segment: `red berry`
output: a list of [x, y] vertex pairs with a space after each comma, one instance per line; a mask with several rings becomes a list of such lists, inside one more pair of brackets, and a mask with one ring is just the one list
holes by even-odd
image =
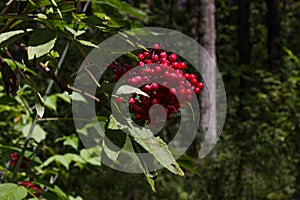
[[194, 90], [195, 93], [198, 94], [200, 93], [201, 89], [197, 87], [195, 87]]
[[147, 84], [147, 85], [144, 86], [143, 89], [144, 92], [150, 92], [151, 90], [151, 86]]
[[175, 54], [170, 54], [168, 58], [169, 61], [171, 62], [175, 62], [177, 59], [177, 55]]
[[162, 62], [161, 64], [167, 67], [169, 67], [169, 62], [167, 60], [166, 62]]
[[183, 73], [181, 70], [180, 70], [178, 68], [176, 71], [177, 74], [180, 74], [180, 78]]
[[152, 75], [156, 74], [155, 73], [155, 70], [154, 69], [150, 69], [150, 70], [149, 74]]
[[148, 59], [146, 59], [144, 60], [146, 64], [151, 64], [152, 62], [152, 60]]
[[161, 67], [160, 66], [156, 66], [155, 68], [155, 72], [159, 74], [161, 71]]
[[183, 75], [185, 79], [189, 79], [189, 74], [185, 74]]
[[175, 88], [171, 88], [170, 90], [170, 94], [176, 94], [176, 89]]
[[141, 83], [143, 79], [142, 78], [141, 76], [136, 76], [135, 79], [137, 83], [137, 84]]
[[116, 100], [117, 105], [118, 104], [122, 104], [123, 98], [121, 97], [117, 97]]
[[152, 104], [154, 105], [159, 103], [160, 102], [156, 99], [152, 99]]
[[191, 80], [196, 78], [196, 75], [194, 74], [189, 74], [188, 80], [189, 78]]
[[145, 63], [141, 61], [139, 61], [138, 64], [138, 66], [144, 66]]
[[160, 53], [160, 58], [167, 58], [167, 54], [164, 50], [164, 52]]
[[159, 44], [154, 44], [153, 47], [154, 50], [156, 50], [160, 48]]
[[175, 73], [171, 73], [170, 76], [171, 79], [173, 80], [177, 79], [177, 75]]
[[179, 65], [178, 62], [173, 62], [172, 64], [172, 68], [177, 69], [179, 69]]
[[145, 57], [144, 56], [141, 52], [140, 54], [139, 52], [138, 57], [140, 61], [144, 60]]
[[156, 54], [155, 53], [152, 57], [153, 62], [158, 62], [159, 58], [160, 57]]
[[179, 69], [183, 70], [186, 69], [186, 64], [187, 63], [181, 62], [177, 65], [179, 65]]
[[144, 57], [146, 58], [150, 58], [150, 53], [146, 51], [144, 52], [143, 53]]
[[134, 83], [133, 84], [133, 79], [128, 79], [127, 82], [129, 85], [133, 85]]
[[190, 81], [192, 85], [196, 85], [198, 82], [198, 80], [194, 78], [195, 79], [191, 79], [191, 81]]
[[143, 79], [143, 81], [148, 82], [150, 82], [150, 78], [148, 76], [144, 76]]
[[179, 90], [179, 94], [180, 96], [184, 96], [185, 94], [185, 88], [184, 90], [183, 88]]
[[149, 74], [151, 70], [151, 68], [146, 68], [145, 71], [146, 74]]
[[137, 101], [133, 98], [130, 98], [129, 103], [130, 105], [134, 105], [136, 102]]
[[136, 119], [139, 120], [142, 118], [142, 115], [138, 113], [137, 115], [136, 113]]
[[190, 89], [186, 89], [185, 93], [188, 95], [191, 95], [192, 94], [192, 90]]
[[154, 83], [151, 84], [151, 89], [154, 91], [158, 90], [159, 86], [158, 84]]
[[167, 58], [163, 57], [161, 57], [160, 60], [161, 63], [166, 63], [167, 62]]
[[198, 82], [197, 85], [198, 88], [203, 89], [204, 88], [204, 84], [202, 82]]
[[164, 75], [165, 77], [166, 78], [170, 76], [170, 72], [169, 71], [165, 71]]

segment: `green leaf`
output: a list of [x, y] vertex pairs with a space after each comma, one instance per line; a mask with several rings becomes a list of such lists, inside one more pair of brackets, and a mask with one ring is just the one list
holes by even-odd
[[95, 16], [102, 20], [106, 20], [107, 21], [111, 19], [111, 18], [104, 13], [101, 13], [98, 12], [94, 13]]
[[56, 94], [56, 96], [60, 98], [66, 102], [69, 103], [71, 103], [71, 99], [72, 99], [71, 95], [68, 95], [66, 92], [62, 94]]
[[78, 101], [87, 102], [87, 101], [82, 94], [75, 92], [73, 92], [71, 96], [70, 94], [72, 101]]
[[81, 35], [87, 31], [82, 30], [78, 30], [77, 32], [72, 28], [68, 26], [64, 25], [64, 28], [69, 32], [75, 36], [78, 37], [80, 35]]
[[85, 162], [79, 155], [71, 153], [66, 153], [68, 154], [60, 155], [55, 155], [47, 159], [40, 167], [41, 168], [48, 166], [50, 164], [55, 161], [56, 162], [61, 164], [68, 170], [71, 163], [73, 161], [77, 163], [85, 163]]
[[19, 186], [15, 184], [11, 183], [0, 184], [0, 199], [3, 200], [20, 200], [24, 199], [27, 195], [27, 191], [25, 187], [23, 186]]
[[46, 98], [45, 105], [49, 108], [55, 111], [56, 111], [57, 107], [57, 102], [56, 104], [57, 100], [57, 95], [55, 94], [53, 95], [52, 95]]
[[123, 85], [116, 90], [116, 95], [127, 94], [137, 93], [138, 94], [149, 97], [149, 95], [138, 88], [133, 87], [129, 85]]
[[117, 0], [95, 0], [91, 2], [93, 3], [92, 4], [93, 8], [98, 6], [97, 5], [97, 4], [100, 6], [104, 4], [105, 4], [116, 9], [120, 12], [125, 13], [138, 19], [142, 21], [145, 21], [147, 15], [142, 11], [138, 9], [133, 7], [127, 3], [123, 1]]
[[3, 33], [0, 34], [0, 48], [5, 47], [22, 37], [29, 32], [33, 30], [34, 29], [27, 29], [25, 30], [19, 30], [11, 31]]
[[100, 48], [98, 46], [88, 41], [83, 40], [79, 40], [77, 39], [76, 41], [83, 45], [90, 47], [96, 48]]
[[107, 128], [113, 130], [118, 130], [128, 128], [127, 126], [121, 124], [117, 121], [113, 115], [110, 115], [109, 120], [109, 122]]
[[119, 155], [121, 151], [121, 149], [118, 151], [111, 150], [105, 143], [104, 139], [102, 144], [103, 150], [108, 158], [114, 162], [116, 162]]
[[64, 141], [63, 145], [67, 146], [71, 146], [72, 147], [76, 150], [78, 149], [79, 142], [79, 138], [75, 136], [71, 136], [73, 137], [69, 137]]
[[147, 171], [144, 172], [144, 173], [147, 181], [150, 186], [152, 190], [152, 191], [156, 192], [155, 186], [155, 182], [152, 175]]
[[69, 198], [68, 198], [66, 193], [63, 192], [63, 190], [61, 190], [56, 184], [53, 189], [51, 188], [50, 187], [50, 191], [54, 192], [59, 198], [59, 199], [64, 200], [69, 200]]
[[88, 163], [95, 166], [101, 166], [101, 158], [100, 160], [102, 151], [103, 150], [99, 147], [101, 146], [95, 146], [95, 147], [87, 149], [82, 149], [80, 152], [80, 154], [81, 158], [82, 158]]
[[32, 70], [28, 68], [23, 64], [19, 62], [6, 58], [2, 59], [10, 66], [13, 71], [14, 69], [15, 71], [16, 67], [25, 71], [26, 72], [30, 72], [32, 75], [37, 76], [37, 74]]
[[42, 105], [44, 104], [43, 99], [40, 94], [40, 93], [37, 92], [35, 95], [35, 108], [36, 106], [37, 115], [41, 118], [42, 118], [45, 110], [45, 107]]
[[183, 155], [179, 157], [177, 161], [177, 162], [179, 165], [181, 167], [191, 172], [192, 173], [197, 175], [200, 176], [200, 174], [195, 168], [195, 166], [192, 160], [189, 156], [185, 155]]
[[31, 60], [35, 58], [35, 57], [38, 58], [50, 52], [54, 46], [57, 38], [57, 34], [56, 31], [49, 29], [38, 29], [40, 30], [35, 30], [32, 34], [29, 41], [28, 54], [28, 59]]
[[74, 197], [69, 195], [69, 199], [72, 200], [83, 200], [83, 198], [79, 196]]
[[42, 181], [36, 182], [35, 181], [32, 183], [46, 187], [52, 192], [56, 194], [58, 198], [58, 199], [63, 200], [69, 200], [69, 199], [66, 193], [64, 193], [62, 189], [61, 189], [56, 185], [52, 185], [49, 183], [45, 181]]
[[170, 150], [169, 150], [167, 145], [161, 138], [153, 136], [151, 131], [148, 129], [144, 128], [140, 129], [132, 124], [132, 120], [128, 118], [128, 120], [130, 127], [130, 132], [134, 138], [135, 141], [139, 144], [148, 152], [153, 155], [156, 160], [162, 165], [170, 171], [175, 174], [177, 174], [181, 176], [184, 176], [184, 172], [183, 172], [174, 158]]
[[[39, 143], [45, 139], [47, 134], [38, 124], [36, 124], [31, 136], [31, 138], [32, 138], [38, 142]], [[22, 130], [23, 136], [26, 137], [28, 135], [31, 125], [32, 124], [28, 124], [24, 126]]]

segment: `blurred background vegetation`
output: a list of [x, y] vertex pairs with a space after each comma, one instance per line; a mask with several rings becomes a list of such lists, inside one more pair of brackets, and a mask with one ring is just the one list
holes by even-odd
[[[300, 11], [300, 2], [295, 0], [286, 0], [280, 1], [280, 57], [271, 58], [279, 62], [270, 62], [270, 54], [268, 50], [268, 23], [268, 1], [252, 1], [248, 2], [249, 55], [245, 62], [240, 56], [241, 52], [239, 34], [241, 1], [235, 0], [215, 0], [216, 37], [216, 48], [217, 66], [222, 75], [227, 95], [227, 116], [222, 134], [214, 150], [216, 156], [210, 156], [199, 160], [193, 146], [187, 153], [197, 172], [186, 171], [185, 177], [180, 177], [163, 170], [159, 170], [156, 182], [156, 192], [152, 191], [143, 175], [122, 173], [103, 166], [99, 167], [91, 165], [80, 167], [74, 166], [69, 169], [60, 168], [60, 177], [56, 182], [67, 194], [78, 195], [85, 199], [137, 199], [142, 200], [153, 199], [200, 199], [270, 199], [274, 200], [285, 199], [300, 199], [300, 68]], [[136, 21], [126, 15], [108, 11], [105, 13], [118, 15], [122, 20], [110, 27], [110, 31], [96, 31], [92, 28], [84, 37], [96, 44], [120, 30], [144, 26], [150, 26], [170, 28], [184, 33], [199, 41], [201, 30], [192, 18], [199, 17], [200, 8], [188, 0], [162, 0], [144, 1], [140, 0], [132, 1], [126, 1], [148, 15], [144, 20]], [[40, 123], [44, 130], [48, 133], [45, 141], [36, 145], [40, 147], [36, 153], [44, 161], [50, 154], [71, 152], [75, 153], [83, 147], [79, 140], [78, 149], [57, 140], [63, 136], [77, 136], [72, 120], [50, 120]], [[0, 96], [0, 131], [1, 145], [22, 146], [22, 141], [19, 134], [21, 129], [15, 126], [17, 114], [12, 110], [17, 108], [21, 101], [12, 102], [4, 95]], [[63, 79], [69, 77], [77, 69], [84, 57], [78, 57], [78, 49], [72, 44], [58, 76]], [[62, 98], [58, 98], [56, 104], [61, 106], [55, 112], [46, 110], [45, 117], [72, 118], [71, 106], [65, 102]], [[1, 154], [1, 171], [5, 171], [6, 161], [11, 150], [3, 150]], [[57, 43], [55, 49], [61, 54], [66, 44], [65, 40], [61, 39]], [[47, 86], [47, 81], [39, 83], [39, 90], [44, 92]], [[88, 6], [87, 15], [92, 15], [92, 10]], [[59, 88], [54, 86], [53, 93], [59, 92]], [[4, 7], [6, 2], [0, 2], [0, 8]], [[29, 101], [34, 101], [34, 97], [28, 96]], [[46, 76], [38, 70], [39, 76]], [[76, 6], [83, 7], [85, 2]], [[27, 88], [23, 88], [25, 97]], [[87, 52], [90, 48], [83, 47]], [[104, 10], [110, 8], [103, 6]], [[1, 27], [5, 26], [2, 21]]]

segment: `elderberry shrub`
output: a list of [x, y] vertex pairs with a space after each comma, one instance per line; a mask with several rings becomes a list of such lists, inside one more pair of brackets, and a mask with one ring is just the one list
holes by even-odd
[[[160, 104], [165, 110], [167, 115], [167, 119], [171, 119], [172, 115], [177, 113], [182, 104], [186, 103], [191, 101], [193, 92], [197, 95], [200, 93], [204, 86], [204, 84], [198, 80], [196, 74], [183, 73], [188, 70], [187, 65], [184, 61], [178, 61], [178, 55], [162, 50], [158, 44], [154, 44], [152, 48], [148, 51], [137, 53], [137, 56], [139, 60], [137, 64], [140, 70], [128, 71], [135, 66], [124, 63], [117, 65], [119, 66], [114, 65], [114, 81], [118, 81], [126, 72], [127, 84], [134, 87], [139, 85], [139, 89], [146, 93], [149, 97], [133, 93], [129, 101], [129, 110], [136, 120], [142, 125], [149, 124], [154, 125], [160, 121], [152, 118], [150, 120], [149, 111], [152, 105]], [[122, 97], [117, 97], [115, 100], [118, 105], [123, 103]], [[142, 83], [147, 83], [141, 86]]]

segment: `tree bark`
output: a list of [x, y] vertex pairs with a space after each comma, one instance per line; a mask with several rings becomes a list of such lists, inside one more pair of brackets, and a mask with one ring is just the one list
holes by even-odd
[[271, 69], [275, 69], [280, 66], [280, 65], [282, 61], [282, 49], [280, 32], [281, 28], [280, 21], [280, 0], [267, 0], [268, 18], [267, 22], [268, 34], [268, 62], [269, 66]]
[[251, 61], [251, 55], [250, 36], [249, 22], [250, 12], [250, 0], [240, 0], [239, 3], [239, 8], [238, 17], [239, 15], [238, 24], [238, 37], [239, 57], [239, 64], [249, 65]]
[[[215, 19], [215, 0], [201, 0], [200, 9], [201, 16], [200, 21], [200, 26], [201, 30], [200, 37], [200, 41], [204, 48], [208, 53], [213, 61], [208, 61], [209, 65], [202, 69], [202, 77], [207, 77], [205, 81], [206, 87], [201, 93], [201, 122], [200, 126], [202, 130], [208, 136], [208, 143], [213, 144], [217, 141], [216, 118], [216, 75], [215, 66], [216, 62], [215, 43], [216, 38]], [[210, 90], [206, 89], [210, 87]]]

